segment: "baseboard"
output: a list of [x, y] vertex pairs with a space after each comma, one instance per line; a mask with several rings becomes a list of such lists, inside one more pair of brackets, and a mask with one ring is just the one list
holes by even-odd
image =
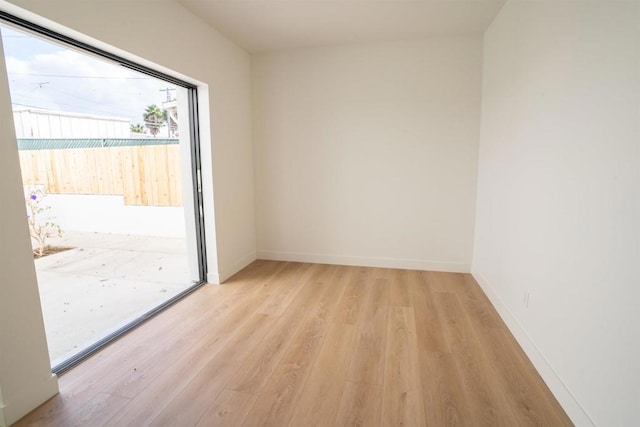
[[219, 274], [216, 272], [208, 272], [207, 275], [207, 283], [212, 284], [219, 284], [221, 283]]
[[483, 290], [510, 331], [524, 351], [557, 400], [563, 408], [569, 417], [576, 426], [595, 426], [595, 423], [576, 399], [535, 344], [517, 319], [493, 289], [491, 285], [482, 274], [473, 268], [471, 273]]
[[209, 272], [207, 275], [207, 279], [208, 283], [215, 284], [220, 284], [225, 282], [229, 278], [244, 268], [257, 259], [257, 256], [255, 252], [253, 252], [243, 257], [232, 265], [232, 266], [224, 270], [220, 270], [217, 272]]
[[0, 427], [3, 421], [9, 426], [58, 393], [58, 380], [56, 375], [52, 374], [47, 380], [35, 387], [29, 387], [17, 395], [12, 397], [10, 401], [5, 403], [3, 408], [0, 408]]
[[408, 259], [382, 258], [350, 256], [303, 253], [261, 250], [257, 253], [259, 259], [278, 261], [305, 262], [310, 263], [373, 267], [418, 270], [451, 272], [468, 273], [470, 270], [470, 265], [465, 263]]

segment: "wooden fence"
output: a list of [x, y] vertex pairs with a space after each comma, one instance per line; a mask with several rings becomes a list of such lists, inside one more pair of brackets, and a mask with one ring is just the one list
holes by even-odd
[[84, 148], [24, 150], [19, 151], [22, 174], [24, 184], [43, 184], [47, 193], [58, 194], [87, 194], [124, 195], [125, 205], [168, 206], [182, 206], [179, 144], [170, 145], [154, 145]]

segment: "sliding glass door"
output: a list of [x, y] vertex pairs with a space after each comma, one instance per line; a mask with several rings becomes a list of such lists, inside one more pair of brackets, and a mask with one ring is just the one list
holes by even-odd
[[206, 275], [200, 175], [197, 92], [193, 85], [1, 12], [0, 29], [3, 41], [29, 226], [53, 371], [59, 373], [191, 291], [204, 282]]

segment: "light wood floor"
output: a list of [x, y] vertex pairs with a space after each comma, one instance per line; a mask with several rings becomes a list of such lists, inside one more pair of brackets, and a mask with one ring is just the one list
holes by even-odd
[[221, 286], [207, 285], [60, 378], [61, 392], [15, 425], [76, 426], [230, 426], [243, 425], [294, 426], [325, 425], [393, 426], [452, 425], [521, 426], [535, 425], [556, 426], [572, 425], [471, 276], [471, 275], [368, 268], [257, 261]]

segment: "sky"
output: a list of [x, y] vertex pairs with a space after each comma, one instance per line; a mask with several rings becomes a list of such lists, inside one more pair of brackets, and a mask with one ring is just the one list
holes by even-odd
[[[167, 94], [160, 89], [176, 89], [174, 85], [125, 68], [98, 58], [41, 38], [0, 25], [13, 107], [33, 107], [61, 111], [127, 118], [133, 123], [143, 123], [142, 114], [148, 105], [155, 104], [161, 107], [161, 103], [167, 99]], [[174, 97], [177, 91], [173, 90], [169, 93]]]

